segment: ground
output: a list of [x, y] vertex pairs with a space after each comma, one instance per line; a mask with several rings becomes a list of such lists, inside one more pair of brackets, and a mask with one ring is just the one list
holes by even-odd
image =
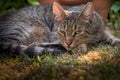
[[[37, 56], [37, 58], [30, 58], [25, 55], [18, 56], [14, 55], [3, 55], [5, 54], [0, 55], [0, 80], [120, 80], [120, 49], [118, 48], [111, 47], [110, 45], [100, 43], [90, 47], [88, 53], [84, 55], [80, 55], [74, 54], [65, 53], [58, 56], [53, 56], [48, 54], [41, 56]], [[119, 31], [115, 31], [117, 36], [120, 38], [120, 29]]]

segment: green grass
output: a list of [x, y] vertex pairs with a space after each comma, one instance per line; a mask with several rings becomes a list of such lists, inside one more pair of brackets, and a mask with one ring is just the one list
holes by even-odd
[[[87, 54], [83, 55], [80, 56], [76, 54], [71, 54], [65, 53], [58, 56], [53, 56], [48, 54], [41, 56], [36, 57], [38, 58], [30, 58], [25, 55], [19, 56], [12, 55], [8, 55], [2, 54], [0, 57], [0, 80], [120, 80], [120, 50], [116, 48], [110, 46], [106, 44], [97, 44], [97, 45], [89, 47], [89, 51]], [[119, 33], [120, 33], [119, 31], [116, 31], [118, 35]], [[117, 36], [119, 36], [120, 38], [120, 35]]]

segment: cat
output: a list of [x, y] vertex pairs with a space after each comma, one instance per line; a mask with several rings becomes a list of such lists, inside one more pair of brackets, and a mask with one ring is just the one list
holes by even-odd
[[79, 54], [86, 53], [87, 51], [87, 45], [93, 43], [95, 43], [101, 40], [102, 40], [109, 43], [113, 45], [120, 43], [120, 39], [112, 35], [109, 30], [105, 29], [103, 25], [103, 21], [101, 17], [98, 13], [94, 11], [94, 7], [92, 3], [90, 2], [89, 1], [86, 5], [72, 6], [62, 6], [55, 2], [52, 4], [42, 5], [32, 6], [20, 9], [9, 14], [1, 16], [0, 19], [0, 53], [4, 52], [20, 54], [24, 54], [24, 53], [31, 57], [39, 55], [41, 55], [45, 52], [48, 52], [54, 54], [59, 54], [64, 51], [71, 51]]

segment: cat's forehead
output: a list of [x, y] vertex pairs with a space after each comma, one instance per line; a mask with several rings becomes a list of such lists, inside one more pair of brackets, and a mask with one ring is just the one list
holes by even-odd
[[[59, 22], [57, 22], [57, 26], [59, 26], [59, 29], [67, 29], [67, 30], [72, 30], [72, 29], [82, 29], [83, 27], [81, 21], [79, 19], [80, 12], [79, 11], [77, 12], [77, 11], [70, 11], [69, 16], [63, 20]], [[57, 28], [58, 28], [58, 27]]]

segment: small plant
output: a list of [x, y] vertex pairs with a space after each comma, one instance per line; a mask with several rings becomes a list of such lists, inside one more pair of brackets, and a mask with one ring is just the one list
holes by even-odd
[[109, 13], [108, 22], [108, 26], [109, 26], [114, 29], [120, 29], [120, 1], [118, 0], [116, 0], [114, 4], [112, 6]]
[[38, 4], [37, 0], [13, 0], [15, 1], [11, 0], [6, 0], [8, 1], [4, 0], [0, 0], [0, 15], [4, 15], [5, 14], [13, 11], [20, 8], [32, 5], [38, 5]]

